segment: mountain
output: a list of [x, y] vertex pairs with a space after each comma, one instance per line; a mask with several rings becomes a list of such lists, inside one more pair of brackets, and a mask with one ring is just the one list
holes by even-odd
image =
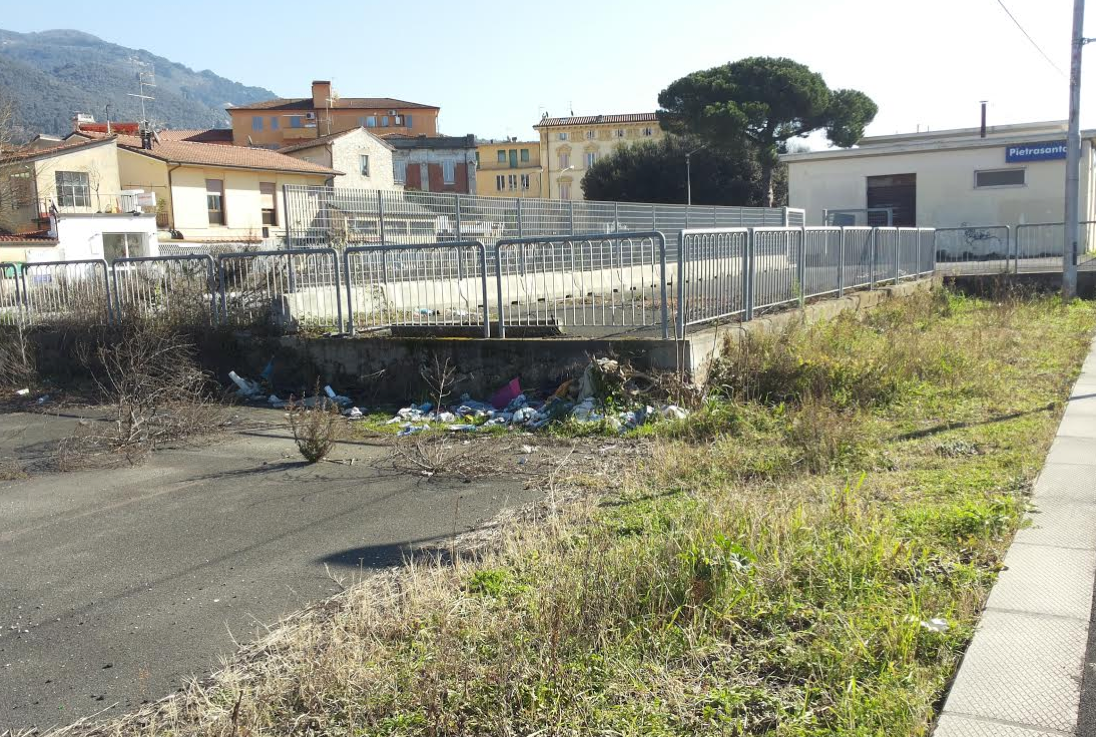
[[227, 104], [239, 104], [278, 97], [274, 92], [260, 87], [247, 86], [219, 76], [208, 70], [198, 72], [142, 49], [133, 49], [104, 41], [93, 35], [74, 30], [54, 30], [32, 33], [18, 33], [0, 29], [0, 97], [13, 99], [18, 132], [24, 138], [39, 132], [61, 135], [71, 131], [71, 120], [75, 111], [90, 113], [102, 122], [108, 116], [114, 120], [137, 120], [140, 116], [140, 100], [129, 95], [138, 92], [137, 74], [141, 69], [154, 71], [156, 87], [145, 91], [157, 99], [147, 103], [148, 117], [158, 126], [178, 129], [228, 126], [228, 116], [224, 109]]

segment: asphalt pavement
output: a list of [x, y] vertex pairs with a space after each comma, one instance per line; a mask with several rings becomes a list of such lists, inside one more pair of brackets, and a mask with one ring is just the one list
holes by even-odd
[[[67, 724], [109, 708], [104, 717], [165, 697], [193, 677], [209, 673], [242, 642], [249, 641], [279, 619], [340, 589], [331, 576], [347, 580], [401, 562], [408, 551], [478, 526], [504, 508], [537, 498], [518, 481], [461, 481], [416, 477], [384, 469], [385, 448], [366, 444], [342, 445], [335, 458], [356, 459], [354, 465], [327, 463], [304, 465], [284, 432], [262, 430], [236, 434], [205, 447], [159, 452], [145, 465], [114, 470], [34, 476], [26, 480], [0, 482], [0, 733]], [[35, 454], [71, 428], [73, 418], [49, 420], [31, 414], [0, 414], [0, 456]]]

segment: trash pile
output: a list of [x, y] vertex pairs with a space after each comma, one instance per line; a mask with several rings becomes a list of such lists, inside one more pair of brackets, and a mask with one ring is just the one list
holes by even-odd
[[[292, 403], [308, 408], [330, 406], [338, 407], [343, 415], [349, 419], [356, 420], [364, 418], [364, 413], [349, 397], [336, 393], [330, 385], [323, 386], [323, 395], [306, 397], [298, 402], [283, 399], [272, 393], [268, 395], [261, 383], [240, 376], [234, 371], [229, 371], [229, 378], [237, 387], [236, 395], [250, 401], [264, 401], [273, 408], [278, 409], [286, 408]], [[261, 376], [268, 383], [272, 370], [272, 365], [268, 364]]]
[[[497, 391], [488, 402], [474, 400], [467, 394], [462, 395], [458, 404], [435, 408], [430, 402], [404, 407], [386, 423], [400, 425], [398, 436], [417, 434], [437, 425], [451, 432], [474, 432], [486, 428], [500, 426], [535, 431], [554, 421], [571, 420], [582, 423], [604, 423], [612, 429], [623, 432], [659, 419], [680, 420], [687, 418], [688, 412], [674, 403], [654, 407], [639, 400], [651, 388], [636, 377], [629, 378], [620, 363], [610, 358], [596, 358], [588, 364], [579, 380], [567, 380], [543, 400], [531, 398], [522, 390], [519, 379], [515, 378]], [[634, 408], [622, 410], [609, 409], [617, 406], [630, 406]]]

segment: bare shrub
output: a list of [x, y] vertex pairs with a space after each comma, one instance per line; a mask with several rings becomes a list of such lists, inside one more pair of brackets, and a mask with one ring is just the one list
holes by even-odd
[[[301, 455], [308, 463], [316, 463], [327, 458], [343, 434], [345, 427], [345, 421], [334, 404], [322, 400], [313, 406], [306, 406], [302, 403], [291, 403], [288, 407], [288, 421], [294, 440]], [[316, 397], [322, 397], [317, 383]]]
[[452, 364], [448, 356], [443, 363], [435, 352], [432, 364], [425, 364], [420, 367], [420, 375], [430, 391], [430, 397], [437, 412], [441, 413], [444, 400], [450, 395], [456, 372], [456, 368]]
[[0, 386], [20, 388], [36, 382], [37, 374], [34, 350], [28, 339], [28, 329], [21, 323], [0, 327]]

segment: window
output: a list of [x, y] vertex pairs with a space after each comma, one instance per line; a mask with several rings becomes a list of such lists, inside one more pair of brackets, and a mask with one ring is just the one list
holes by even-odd
[[369, 164], [369, 156], [366, 154], [360, 154], [359, 157], [359, 166], [361, 175], [366, 177], [370, 177]]
[[518, 179], [517, 175], [508, 175], [508, 188], [512, 191], [516, 191], [518, 187]]
[[653, 135], [653, 128], [649, 127], [644, 127], [641, 132], [642, 136], [649, 137]]
[[570, 166], [569, 157], [569, 153], [559, 153], [559, 169], [566, 169]]
[[442, 161], [443, 179], [444, 184], [455, 184], [455, 171], [456, 169], [455, 162], [451, 160]]
[[560, 182], [559, 186], [560, 190], [560, 199], [571, 199], [571, 186], [570, 182]]
[[587, 168], [592, 167], [596, 162], [599, 155], [595, 152], [587, 152], [585, 155], [585, 164]]
[[591, 140], [593, 140], [596, 136], [596, 131], [594, 130], [590, 130], [586, 131], [586, 139]]
[[381, 127], [389, 127], [389, 116], [382, 116], [381, 119]]
[[505, 186], [505, 175], [496, 175], [496, 190], [500, 192], [504, 190]]
[[263, 116], [252, 116], [252, 131], [262, 131], [264, 127], [263, 122]]
[[207, 205], [208, 223], [212, 225], [224, 225], [225, 223], [223, 180], [215, 179], [206, 179]]
[[398, 115], [393, 117], [393, 125], [396, 126], [402, 126], [403, 124], [403, 120], [401, 116]]
[[31, 204], [31, 176], [30, 172], [20, 172], [9, 175], [9, 182], [11, 197], [11, 201], [10, 205], [12, 210], [16, 210]]
[[403, 116], [404, 121], [404, 125], [408, 128], [412, 128], [412, 115], [408, 114], [408, 115]]
[[377, 120], [376, 116], [366, 116], [365, 121], [365, 126], [369, 128], [377, 127]]
[[1013, 169], [991, 170], [975, 171], [975, 188], [1021, 186], [1025, 185], [1026, 181], [1025, 174], [1027, 169], [1021, 168], [1011, 168]]
[[62, 207], [90, 207], [91, 203], [89, 179], [88, 172], [72, 172], [58, 171], [55, 175], [58, 205]]
[[262, 214], [262, 224], [276, 226], [277, 222], [276, 193], [275, 183], [271, 182], [260, 182], [260, 198]]
[[273, 115], [270, 119], [270, 130], [279, 130], [279, 118]]
[[524, 190], [530, 190], [530, 175], [526, 174], [520, 175], [521, 189]]
[[407, 161], [393, 161], [394, 177], [395, 183], [405, 183], [406, 181]]
[[290, 116], [290, 128], [301, 128], [303, 124], [302, 123], [302, 116]]
[[529, 149], [520, 149], [520, 161], [523, 163], [529, 163], [530, 159]]
[[477, 169], [480, 167], [480, 152], [476, 150], [475, 155], [475, 161]]
[[560, 132], [558, 135], [558, 140], [563, 141], [567, 141], [568, 139], [568, 133], [566, 132]]
[[501, 164], [506, 163], [507, 159], [506, 151], [501, 149], [497, 151], [497, 162]]
[[616, 129], [614, 133], [615, 138], [621, 138], [621, 139], [625, 137], [625, 130], [623, 129]]

